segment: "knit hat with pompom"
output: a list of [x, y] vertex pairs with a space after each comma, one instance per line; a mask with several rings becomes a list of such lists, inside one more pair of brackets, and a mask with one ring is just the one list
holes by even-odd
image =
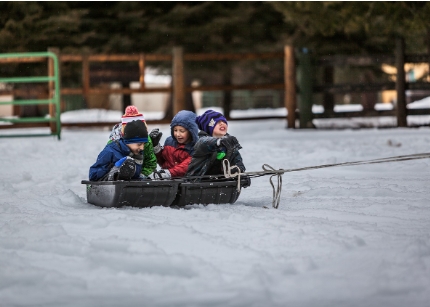
[[122, 130], [121, 128], [122, 133], [124, 133], [124, 129], [126, 124], [132, 121], [139, 120], [143, 121], [145, 124], [146, 125], [145, 119], [143, 115], [144, 114], [139, 113], [139, 112], [136, 106], [131, 105], [126, 107], [124, 114], [121, 119], [122, 125]]
[[125, 112], [121, 119], [123, 125], [127, 124], [127, 123], [132, 121], [137, 120], [145, 121], [143, 114], [139, 113], [138, 108], [137, 110], [136, 106], [131, 105], [126, 107]]

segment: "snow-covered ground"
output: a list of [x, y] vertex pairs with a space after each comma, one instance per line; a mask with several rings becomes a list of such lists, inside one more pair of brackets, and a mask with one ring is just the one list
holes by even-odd
[[[268, 176], [253, 179], [251, 187], [243, 190], [237, 202], [232, 205], [195, 205], [179, 210], [162, 207], [107, 209], [87, 204], [85, 186], [79, 182], [88, 178], [88, 170], [106, 143], [110, 130], [101, 128], [75, 129], [64, 128], [60, 142], [54, 137], [0, 138], [0, 306], [268, 306], [430, 306], [430, 159], [367, 165], [337, 167], [289, 173], [284, 174], [280, 209], [271, 209], [272, 191]], [[285, 169], [430, 152], [430, 128], [315, 130], [286, 130], [286, 120], [230, 121], [230, 133], [238, 137], [243, 148], [241, 152], [248, 171], [260, 171], [263, 163]], [[169, 125], [159, 125], [165, 136], [169, 134]]]
[[[327, 119], [314, 119], [313, 122], [316, 128], [357, 128], [396, 127], [397, 123], [396, 118], [392, 116], [382, 116], [378, 117], [369, 117], [363, 118], [359, 117], [349, 118]], [[62, 123], [87, 122], [99, 122], [108, 121], [116, 122], [122, 115], [121, 111], [113, 111], [101, 109], [93, 109], [89, 110], [81, 110], [63, 113], [61, 116]], [[234, 119], [239, 119], [262, 116], [267, 117], [274, 116], [278, 117], [287, 116], [287, 112], [286, 108], [263, 108], [261, 109], [239, 110], [232, 110], [230, 116]], [[417, 126], [430, 125], [430, 116], [407, 116], [408, 126]], [[362, 105], [351, 104], [349, 105], [335, 105], [334, 112], [354, 112], [363, 110]], [[430, 109], [430, 96], [421, 100], [408, 104], [407, 108], [411, 109], [424, 108]], [[143, 114], [147, 120], [156, 120], [161, 119], [165, 116], [163, 112], [152, 112]], [[385, 110], [392, 110], [394, 106], [390, 103], [377, 103], [374, 109], [378, 111]], [[322, 113], [325, 109], [320, 105], [313, 105], [312, 109], [313, 113]], [[203, 108], [197, 111], [197, 114], [202, 114], [207, 108]], [[222, 108], [212, 108], [221, 112]]]

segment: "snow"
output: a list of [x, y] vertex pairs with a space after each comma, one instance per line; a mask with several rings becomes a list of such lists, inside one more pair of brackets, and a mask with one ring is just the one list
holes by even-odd
[[[88, 169], [106, 143], [110, 129], [94, 128], [81, 129], [63, 128], [61, 141], [51, 137], [1, 138], [0, 222], [0, 306], [289, 306], [428, 306], [430, 298], [430, 160], [426, 159], [368, 165], [333, 167], [284, 174], [280, 206], [277, 210], [271, 207], [272, 191], [268, 176], [253, 179], [251, 187], [244, 189], [234, 205], [194, 205], [178, 210], [162, 207], [145, 208], [100, 208], [87, 203], [85, 186], [79, 182], [88, 178]], [[260, 171], [263, 164], [286, 169], [430, 152], [430, 127], [417, 128], [316, 130], [286, 129], [286, 121], [282, 119], [230, 121], [229, 131], [239, 139], [243, 148], [241, 152], [248, 171]], [[169, 125], [149, 125], [150, 129], [158, 127], [166, 137], [169, 133]], [[83, 114], [77, 111], [75, 115], [82, 120]], [[65, 115], [73, 118], [73, 112]]]

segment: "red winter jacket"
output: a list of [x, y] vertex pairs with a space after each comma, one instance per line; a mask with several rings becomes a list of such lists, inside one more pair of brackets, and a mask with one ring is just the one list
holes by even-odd
[[[190, 111], [182, 110], [176, 114], [171, 123], [171, 135], [166, 140], [164, 144], [164, 148], [156, 154], [158, 164], [159, 164], [162, 169], [168, 169], [172, 177], [184, 177], [194, 152], [194, 146], [198, 139], [198, 127], [195, 122], [196, 118], [196, 114]], [[181, 126], [187, 129], [190, 133], [191, 141], [187, 144], [179, 144], [174, 137], [173, 130], [175, 126]]]
[[158, 164], [159, 164], [162, 169], [168, 169], [170, 172], [172, 177], [183, 177], [187, 170], [192, 157], [190, 150], [192, 147], [182, 144], [177, 143], [176, 141], [172, 142], [174, 138], [168, 137], [165, 142], [163, 150], [156, 154]]

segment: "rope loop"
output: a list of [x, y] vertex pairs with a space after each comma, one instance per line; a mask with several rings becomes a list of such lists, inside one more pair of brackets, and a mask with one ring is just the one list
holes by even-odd
[[[237, 190], [240, 194], [241, 191], [240, 182], [241, 171], [239, 167], [235, 165], [231, 166], [230, 167], [230, 163], [228, 159], [224, 159], [222, 162], [223, 166], [224, 177], [227, 178], [231, 178], [238, 177], [237, 182]], [[237, 169], [237, 172], [233, 173], [231, 173], [232, 169]]]
[[[282, 177], [283, 173], [282, 172], [278, 172], [275, 174], [271, 175], [270, 179], [269, 180], [272, 187], [273, 194], [272, 205], [273, 208], [277, 209], [280, 203], [280, 199], [282, 188]], [[261, 168], [265, 171], [276, 171], [273, 167], [267, 164], [263, 164]], [[276, 188], [272, 180], [276, 175], [277, 179], [277, 183]]]

